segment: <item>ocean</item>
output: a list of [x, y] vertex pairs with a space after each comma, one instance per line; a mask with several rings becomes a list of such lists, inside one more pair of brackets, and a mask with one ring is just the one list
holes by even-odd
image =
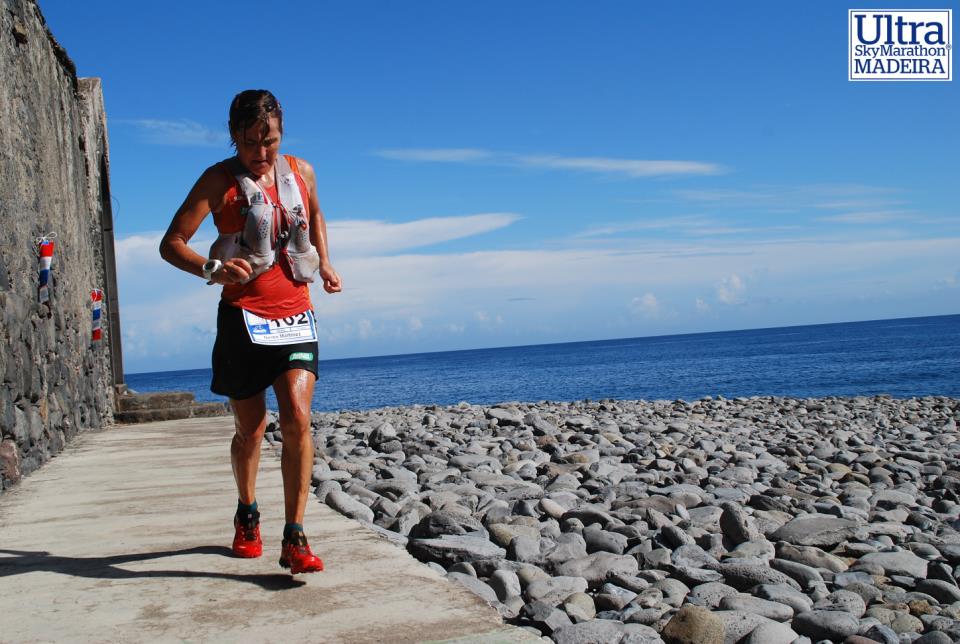
[[[899, 398], [932, 395], [960, 397], [960, 315], [942, 316], [677, 335], [322, 361], [312, 409], [321, 411], [421, 404], [449, 405], [462, 401], [479, 404], [519, 401], [606, 399], [689, 400], [707, 396], [741, 397], [758, 396], [824, 397], [887, 394]], [[210, 369], [126, 374], [127, 385], [140, 393], [169, 390], [189, 390], [201, 401], [224, 401], [209, 391]], [[268, 407], [276, 410], [276, 399], [268, 392]]]

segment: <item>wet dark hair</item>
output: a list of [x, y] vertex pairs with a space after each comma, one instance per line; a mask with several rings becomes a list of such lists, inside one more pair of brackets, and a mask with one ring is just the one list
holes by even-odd
[[260, 122], [266, 125], [270, 117], [274, 116], [278, 118], [280, 134], [283, 134], [283, 116], [280, 103], [270, 91], [262, 89], [255, 90], [245, 90], [237, 94], [233, 99], [230, 106], [228, 126], [232, 145], [236, 147], [234, 136], [235, 132], [244, 132], [256, 123]]

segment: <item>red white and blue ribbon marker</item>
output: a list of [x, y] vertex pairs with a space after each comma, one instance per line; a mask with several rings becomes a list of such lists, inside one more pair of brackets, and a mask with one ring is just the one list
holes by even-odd
[[37, 239], [39, 262], [39, 274], [38, 295], [39, 301], [41, 304], [49, 302], [49, 280], [51, 267], [55, 246], [53, 239], [57, 236], [55, 232], [52, 232], [38, 238]]
[[102, 332], [101, 319], [102, 309], [103, 291], [98, 288], [94, 288], [90, 293], [92, 304], [92, 342], [95, 343], [102, 340]]

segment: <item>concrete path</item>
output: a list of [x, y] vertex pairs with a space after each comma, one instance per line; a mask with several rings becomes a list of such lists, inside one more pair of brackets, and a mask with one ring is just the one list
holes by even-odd
[[363, 642], [417, 642], [451, 640], [482, 643], [540, 641], [524, 631], [503, 625], [495, 610], [461, 587], [454, 585], [395, 546], [310, 498], [305, 523], [312, 547], [325, 561], [327, 572], [293, 577], [277, 566], [284, 513], [279, 461], [272, 448], [264, 447], [258, 490], [265, 546], [262, 559], [238, 560], [229, 554], [235, 498], [228, 452], [233, 420], [227, 418], [181, 420], [120, 427], [78, 437], [63, 453], [0, 498], [0, 639], [5, 642]]

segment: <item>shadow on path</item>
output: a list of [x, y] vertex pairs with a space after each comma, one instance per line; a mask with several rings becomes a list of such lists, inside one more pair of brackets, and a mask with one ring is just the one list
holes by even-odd
[[291, 574], [237, 574], [198, 570], [166, 570], [132, 571], [117, 567], [126, 563], [186, 555], [217, 555], [233, 558], [231, 549], [220, 546], [199, 546], [186, 549], [89, 558], [56, 556], [44, 551], [29, 551], [0, 549], [0, 559], [0, 578], [37, 571], [51, 572], [95, 579], [127, 579], [165, 577], [176, 578], [210, 578], [249, 583], [271, 591], [286, 590], [303, 586], [305, 582], [295, 579]]

